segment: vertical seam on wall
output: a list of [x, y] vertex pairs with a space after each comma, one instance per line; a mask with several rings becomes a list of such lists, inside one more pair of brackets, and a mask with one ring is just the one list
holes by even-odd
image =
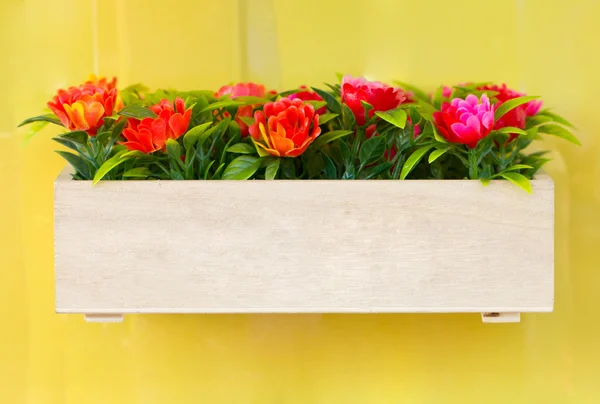
[[234, 36], [233, 53], [233, 77], [236, 77], [240, 81], [248, 81], [248, 73], [247, 34], [247, 17], [246, 0], [238, 0], [236, 12], [237, 14], [237, 31]]
[[99, 74], [99, 54], [98, 31], [98, 19], [97, 0], [91, 0], [91, 9], [92, 19], [91, 23], [92, 33], [92, 51], [93, 53], [92, 58], [93, 64], [92, 69], [94, 74], [97, 75]]

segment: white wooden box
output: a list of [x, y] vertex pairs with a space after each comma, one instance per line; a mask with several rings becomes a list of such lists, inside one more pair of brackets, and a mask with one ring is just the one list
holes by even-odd
[[481, 312], [485, 321], [518, 321], [519, 312], [547, 312], [553, 309], [553, 268], [554, 188], [552, 180], [544, 174], [532, 181], [534, 192], [531, 196], [507, 181], [494, 181], [486, 188], [479, 181], [425, 180], [391, 181], [383, 180], [349, 181], [104, 181], [92, 187], [90, 181], [73, 181], [66, 169], [55, 182], [55, 246], [56, 312], [61, 313], [83, 313], [91, 320], [105, 321], [118, 320], [128, 313], [399, 312]]

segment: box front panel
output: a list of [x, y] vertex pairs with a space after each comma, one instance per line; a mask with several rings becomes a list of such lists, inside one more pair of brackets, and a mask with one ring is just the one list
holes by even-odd
[[83, 182], [56, 182], [55, 219], [57, 310], [63, 312], [290, 312], [549, 311], [553, 304], [553, 188], [551, 180], [534, 181], [534, 195], [528, 195], [507, 182], [496, 182], [486, 188], [473, 181], [230, 181], [105, 182], [93, 187]]

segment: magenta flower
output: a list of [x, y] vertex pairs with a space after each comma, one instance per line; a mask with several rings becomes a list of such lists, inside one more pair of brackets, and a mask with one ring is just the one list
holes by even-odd
[[446, 86], [444, 85], [442, 89], [442, 97], [446, 98], [450, 98], [452, 94], [453, 88], [448, 86]]
[[532, 100], [525, 104], [526, 110], [526, 114], [529, 118], [537, 114], [540, 110], [542, 106], [543, 102], [544, 101], [538, 100]]
[[442, 103], [441, 111], [435, 112], [433, 116], [437, 130], [443, 136], [450, 142], [464, 144], [471, 148], [476, 147], [479, 141], [488, 135], [494, 127], [494, 108], [490, 103], [489, 98], [484, 93], [479, 100], [474, 94], [469, 94], [465, 99], [457, 98], [453, 99], [450, 103], [446, 102]]
[[367, 119], [361, 101], [366, 101], [374, 107], [369, 112], [369, 117], [372, 117], [376, 111], [387, 111], [395, 108], [407, 99], [402, 89], [388, 86], [378, 81], [368, 81], [363, 77], [354, 78], [349, 75], [345, 75], [342, 80], [341, 95], [342, 101], [351, 109], [355, 116], [358, 125], [364, 125]]

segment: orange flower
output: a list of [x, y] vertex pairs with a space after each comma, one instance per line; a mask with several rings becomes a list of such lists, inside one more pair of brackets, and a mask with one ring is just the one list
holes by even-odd
[[175, 101], [175, 106], [165, 98], [158, 104], [149, 108], [159, 116], [156, 118], [146, 118], [142, 120], [132, 119], [128, 119], [128, 127], [122, 132], [127, 141], [119, 143], [124, 145], [130, 150], [136, 150], [148, 154], [158, 150], [165, 150], [167, 139], [177, 139], [182, 136], [186, 132], [190, 122], [193, 109], [189, 108], [186, 111], [183, 99], [177, 97]]
[[47, 105], [55, 114], [66, 128], [73, 130], [80, 130], [85, 131], [91, 136], [95, 136], [98, 129], [103, 125], [105, 117], [112, 116], [115, 111], [115, 103], [117, 100], [117, 90], [113, 88], [109, 90], [105, 88], [92, 84], [84, 84], [78, 87], [70, 87], [68, 90], [60, 89], [57, 94]]
[[296, 157], [302, 154], [306, 149], [319, 135], [321, 131], [319, 124], [319, 115], [315, 113], [313, 106], [305, 103], [300, 99], [291, 100], [287, 98], [283, 98], [278, 101], [266, 103], [263, 111], [255, 111], [255, 123], [250, 126], [249, 131], [255, 143], [273, 156]]
[[104, 88], [104, 89], [109, 90], [116, 89], [117, 85], [117, 78], [113, 77], [111, 81], [109, 82], [107, 78], [104, 76], [97, 76], [94, 74], [90, 74], [87, 81], [86, 80], [85, 84], [89, 84]]

